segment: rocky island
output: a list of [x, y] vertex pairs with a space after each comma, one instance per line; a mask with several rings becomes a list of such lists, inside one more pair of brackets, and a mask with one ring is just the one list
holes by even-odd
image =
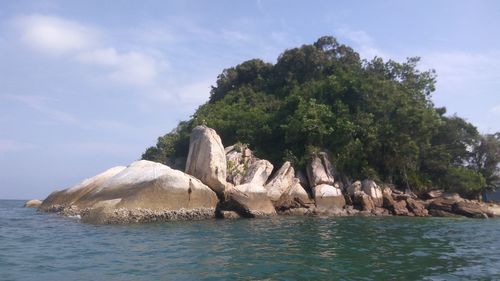
[[361, 59], [358, 53], [348, 46], [338, 43], [334, 37], [324, 35], [314, 43], [283, 51], [274, 64], [253, 59], [222, 71], [210, 92], [210, 99], [198, 108], [189, 120], [181, 121], [174, 130], [158, 138], [156, 145], [146, 149], [140, 160], [125, 167], [115, 167], [67, 189], [50, 194], [43, 202], [31, 201], [25, 205], [70, 216], [76, 216], [89, 223], [124, 223], [213, 218], [257, 217], [283, 215], [385, 216], [462, 216], [478, 218], [494, 217], [500, 213], [498, 207], [477, 201], [482, 193], [500, 188], [500, 133], [480, 134], [475, 126], [456, 115], [447, 115], [445, 107], [435, 107], [430, 94], [435, 90], [436, 76], [434, 70], [422, 71], [416, 66], [420, 58], [409, 58], [402, 63], [376, 57], [371, 60]]
[[[460, 216], [484, 218], [500, 215], [498, 207], [462, 198], [456, 194], [442, 194], [436, 191], [426, 193], [427, 199], [419, 198], [414, 194], [402, 192], [389, 185], [379, 184], [369, 179], [346, 182], [340, 180], [325, 151], [311, 155], [306, 171], [295, 171], [290, 162], [286, 162], [276, 171], [269, 161], [255, 157], [250, 149], [240, 144], [224, 148], [220, 138], [214, 130], [205, 126], [194, 127], [191, 137], [185, 172], [171, 168], [163, 164], [145, 160], [135, 162], [126, 167], [120, 166], [111, 168], [72, 187], [51, 193], [39, 206], [40, 211], [53, 212], [66, 216], [78, 216], [83, 222], [100, 224], [119, 223], [137, 223], [179, 220], [195, 220], [213, 218], [247, 218], [280, 215], [385, 216], [389, 215], [410, 216]], [[27, 206], [38, 206], [33, 200]]]

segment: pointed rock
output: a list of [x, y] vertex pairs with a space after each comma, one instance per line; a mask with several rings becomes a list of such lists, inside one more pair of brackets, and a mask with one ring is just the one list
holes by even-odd
[[265, 185], [266, 190], [269, 197], [272, 201], [278, 201], [281, 196], [294, 182], [294, 177], [295, 173], [291, 163], [287, 161], [282, 166], [274, 175], [270, 181]]
[[220, 138], [214, 130], [205, 126], [196, 126], [191, 133], [189, 151], [185, 172], [195, 177], [208, 186], [218, 194], [223, 195], [227, 183], [226, 180], [226, 170], [227, 168], [225, 151]]
[[241, 182], [245, 184], [247, 183], [251, 183], [260, 185], [264, 185], [267, 181], [273, 170], [273, 166], [268, 160], [258, 160], [252, 161], [243, 177]]
[[328, 159], [327, 153], [322, 152], [312, 155], [307, 166], [307, 174], [309, 181], [310, 186], [314, 187], [321, 184], [334, 185], [334, 171], [333, 167]]
[[382, 207], [383, 205], [383, 196], [381, 188], [377, 186], [377, 184], [372, 180], [364, 180], [362, 183], [362, 189], [367, 195], [371, 196], [374, 203], [376, 207]]

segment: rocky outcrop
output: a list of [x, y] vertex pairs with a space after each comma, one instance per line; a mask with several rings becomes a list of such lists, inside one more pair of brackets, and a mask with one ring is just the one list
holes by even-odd
[[263, 185], [266, 183], [272, 172], [274, 167], [270, 162], [266, 160], [262, 160], [258, 159], [253, 161], [249, 166], [244, 176], [243, 175], [242, 183], [251, 183], [259, 185]]
[[[462, 216], [476, 218], [492, 217], [500, 215], [500, 207], [461, 198], [458, 194], [444, 194], [438, 190], [423, 195], [429, 200], [423, 201], [411, 192], [402, 192], [392, 185], [384, 185], [383, 190], [372, 180], [356, 181], [352, 183], [350, 178], [336, 174], [325, 152], [313, 154], [306, 168], [307, 176], [303, 173], [295, 171], [290, 162], [286, 162], [268, 181], [274, 167], [269, 161], [256, 158], [246, 145], [238, 144], [224, 149], [219, 136], [211, 129], [204, 126], [198, 126], [192, 132], [186, 166], [186, 173], [155, 162], [145, 161], [137, 161], [127, 167], [117, 166], [65, 190], [53, 192], [42, 202], [35, 200], [27, 201], [25, 207], [37, 207], [43, 211], [53, 211], [63, 215], [80, 217], [83, 222], [94, 223], [133, 223], [203, 219], [216, 217], [229, 218], [271, 216], [278, 213], [288, 215], [310, 215], [314, 214], [376, 216], [390, 215], [409, 216]], [[334, 179], [343, 177], [343, 182]], [[178, 164], [168, 163], [173, 166]]]
[[489, 209], [487, 205], [480, 203], [476, 201], [468, 200], [462, 198], [457, 194], [444, 194], [443, 197], [440, 197], [433, 200], [428, 204], [429, 213], [434, 216], [462, 216], [474, 218], [483, 218], [492, 217], [496, 215]]
[[264, 186], [266, 188], [268, 196], [272, 201], [276, 201], [280, 199], [281, 195], [293, 184], [295, 183], [294, 178], [295, 172], [289, 161], [286, 161], [282, 166], [274, 175], [270, 181]]
[[361, 207], [363, 211], [367, 211], [369, 212], [373, 211], [376, 207], [372, 199], [372, 197], [361, 191], [362, 192], [359, 192], [355, 193], [354, 198], [355, 196], [355, 202], [358, 203]]
[[424, 217], [429, 215], [428, 211], [425, 206], [425, 205], [422, 201], [416, 200], [412, 198], [407, 198], [406, 201], [408, 210], [414, 214], [415, 216]]
[[247, 171], [250, 164], [252, 160], [252, 152], [245, 145], [241, 144], [236, 144], [225, 148], [227, 168], [226, 181], [234, 185], [238, 185], [242, 184], [243, 177]]
[[226, 179], [226, 170], [227, 168], [225, 151], [220, 138], [214, 130], [205, 126], [196, 126], [193, 130], [190, 137], [190, 143], [185, 172], [195, 177], [208, 186], [219, 195], [223, 195], [227, 184]]
[[424, 194], [424, 198], [427, 199], [435, 199], [443, 196], [443, 191], [441, 190], [432, 190], [425, 193]]
[[240, 144], [236, 144], [229, 147], [225, 148], [227, 165], [227, 174], [226, 181], [234, 185], [238, 185], [248, 183], [252, 183], [260, 185], [264, 185], [267, 181], [273, 170], [273, 166], [269, 161], [256, 158], [253, 154], [251, 150], [244, 145]]
[[85, 180], [78, 184], [67, 189], [60, 191], [54, 192], [47, 197], [43, 202], [40, 209], [50, 211], [50, 210], [57, 211], [56, 208], [64, 208], [69, 207], [73, 205], [81, 198], [91, 193], [95, 193], [104, 187], [107, 181], [118, 174], [127, 168], [123, 166], [118, 166], [109, 169], [95, 176]]
[[255, 184], [249, 183], [247, 184], [239, 185], [226, 190], [225, 198], [228, 198], [222, 204], [221, 210], [226, 211], [230, 210], [235, 211], [240, 215], [244, 217], [256, 217], [276, 215], [275, 209], [271, 201], [267, 195], [267, 191], [263, 186]]
[[383, 203], [383, 197], [381, 188], [372, 180], [365, 180], [360, 184], [362, 185], [362, 189], [365, 193], [371, 197], [376, 207], [382, 207]]
[[31, 199], [33, 200], [29, 200], [25, 202], [24, 207], [31, 208], [37, 208], [41, 206], [42, 202], [41, 200], [35, 199]]
[[311, 187], [313, 198], [316, 206], [315, 211], [321, 213], [326, 212], [336, 214], [344, 213], [343, 209], [346, 204], [346, 201], [342, 192], [342, 189], [334, 180], [335, 171], [329, 160], [326, 152], [321, 152], [312, 154], [306, 168], [307, 175], [310, 187]]
[[308, 209], [314, 205], [314, 203], [309, 197], [309, 195], [302, 186], [297, 178], [294, 178], [292, 184], [285, 190], [277, 201], [273, 202], [276, 209], [282, 212], [292, 209], [297, 208], [304, 208]]
[[356, 181], [351, 184], [351, 185], [347, 187], [346, 191], [348, 196], [353, 197], [355, 196], [355, 194], [362, 191], [362, 185], [360, 181]]
[[328, 211], [337, 212], [341, 211], [346, 204], [345, 199], [340, 189], [328, 184], [321, 184], [314, 187], [313, 190], [316, 207], [319, 211]]
[[114, 168], [85, 181], [71, 188], [51, 194], [41, 205], [41, 210], [64, 212], [67, 208], [81, 216], [82, 221], [94, 223], [139, 222], [165, 220], [179, 218], [193, 219], [197, 217], [204, 218], [208, 216], [213, 216], [218, 201], [215, 193], [207, 186], [197, 179], [182, 172], [161, 164], [144, 160], [133, 163], [126, 168], [120, 167]]
[[335, 172], [333, 167], [328, 159], [327, 152], [321, 152], [312, 155], [307, 166], [307, 174], [309, 181], [310, 186], [313, 187], [323, 184], [332, 185], [334, 184], [334, 176]]

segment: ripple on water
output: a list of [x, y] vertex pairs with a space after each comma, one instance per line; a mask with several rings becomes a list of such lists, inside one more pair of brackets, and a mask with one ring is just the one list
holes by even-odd
[[0, 201], [0, 280], [103, 280], [154, 280], [158, 279], [179, 280], [243, 280], [356, 279], [360, 280], [387, 279], [407, 280], [500, 279], [500, 251], [500, 220], [490, 220], [388, 217], [384, 218], [366, 218], [360, 217], [338, 218], [284, 217], [247, 220], [215, 220], [139, 225], [107, 225], [101, 226], [82, 224], [77, 221], [48, 214], [39, 214], [35, 210], [22, 208], [22, 201]]

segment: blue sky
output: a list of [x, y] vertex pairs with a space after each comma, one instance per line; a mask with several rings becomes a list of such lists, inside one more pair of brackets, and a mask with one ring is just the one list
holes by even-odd
[[432, 97], [436, 105], [447, 107], [450, 114], [456, 113], [476, 125], [482, 133], [492, 133], [500, 130], [500, 2], [494, 1], [193, 1], [0, 1], [0, 198], [13, 199], [45, 198], [52, 190], [65, 188], [112, 166], [126, 165], [139, 158], [145, 148], [154, 144], [157, 137], [169, 131], [181, 120], [188, 118], [198, 106], [208, 99], [210, 87], [223, 69], [253, 58], [274, 62], [283, 50], [311, 43], [322, 35], [333, 35], [342, 43], [350, 45], [365, 58], [380, 56], [401, 61], [410, 56], [422, 56], [421, 69], [435, 68], [438, 75], [437, 90]]

